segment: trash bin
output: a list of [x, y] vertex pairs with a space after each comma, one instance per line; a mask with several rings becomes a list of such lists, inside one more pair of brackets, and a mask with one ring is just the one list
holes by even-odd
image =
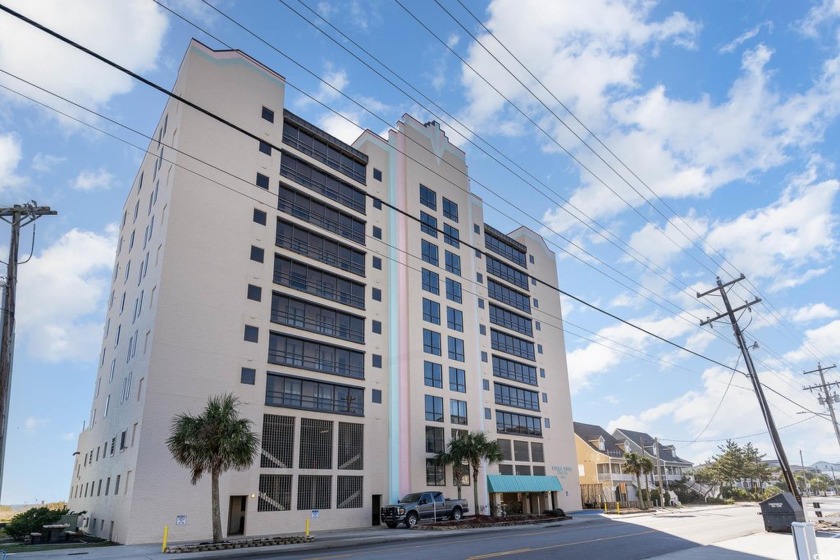
[[765, 530], [769, 532], [791, 532], [791, 524], [794, 522], [805, 522], [805, 518], [803, 509], [790, 492], [784, 492], [760, 502], [761, 512], [764, 522]]

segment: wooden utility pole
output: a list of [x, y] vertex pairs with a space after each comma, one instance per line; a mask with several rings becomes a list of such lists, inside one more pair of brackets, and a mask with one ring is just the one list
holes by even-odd
[[661, 455], [661, 449], [658, 443], [658, 437], [654, 437], [654, 450], [656, 454], [657, 460], [658, 481], [660, 500], [660, 507], [665, 507], [665, 499], [663, 485], [663, 481], [665, 474], [662, 466]]
[[0, 218], [11, 225], [11, 232], [3, 298], [2, 321], [2, 331], [0, 335], [0, 493], [2, 493], [3, 472], [5, 464], [5, 452], [10, 402], [10, 393], [14, 346], [16, 287], [20, 229], [44, 215], [54, 215], [58, 213], [45, 206], [38, 206], [33, 202], [9, 207], [0, 207]]
[[818, 362], [818, 369], [805, 372], [803, 374], [819, 373], [821, 384], [804, 387], [805, 390], [813, 391], [815, 389], [822, 389], [824, 393], [824, 397], [825, 403], [820, 404], [826, 404], [829, 410], [831, 421], [839, 445], [840, 443], [840, 429], [838, 426], [833, 404], [834, 404], [836, 396], [831, 396], [828, 389], [832, 386], [836, 387], [840, 386], [840, 382], [836, 382], [826, 383], [824, 375], [824, 371], [836, 367], [835, 365], [828, 366], [824, 368]]
[[727, 316], [732, 327], [736, 340], [741, 351], [748, 371], [748, 376], [752, 384], [775, 451], [786, 483], [790, 491], [801, 506], [802, 498], [796, 484], [794, 476], [787, 458], [761, 384], [759, 380], [742, 331], [738, 324], [735, 313], [744, 310], [761, 301], [760, 298], [733, 309], [730, 303], [726, 289], [745, 278], [743, 274], [738, 278], [726, 283], [722, 283], [719, 277], [716, 279], [717, 287], [702, 293], [697, 293], [698, 298], [704, 297], [717, 292], [722, 298], [726, 311], [712, 318], [708, 318], [700, 323], [703, 326]]

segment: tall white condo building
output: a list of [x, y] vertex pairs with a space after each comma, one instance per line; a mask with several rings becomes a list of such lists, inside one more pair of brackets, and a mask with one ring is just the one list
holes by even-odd
[[233, 392], [261, 440], [261, 452], [250, 469], [221, 476], [222, 521], [226, 536], [302, 532], [307, 518], [315, 530], [379, 525], [379, 508], [411, 491], [438, 489], [453, 498], [457, 491], [451, 468], [435, 465], [434, 456], [460, 431], [481, 431], [500, 443], [504, 461], [484, 467], [478, 480], [479, 504], [473, 504], [470, 476], [461, 481], [472, 512], [490, 513], [491, 505], [527, 512], [581, 507], [555, 256], [539, 235], [523, 227], [506, 234], [484, 223], [482, 200], [471, 194], [464, 152], [452, 144], [436, 122], [421, 123], [406, 114], [384, 138], [367, 130], [350, 146], [284, 109], [284, 78], [241, 52], [213, 50], [193, 40], [181, 66], [174, 92], [234, 127], [174, 99], [167, 104], [125, 204], [90, 419], [79, 439], [69, 498], [70, 510], [85, 511], [83, 531], [122, 543], [159, 542], [166, 524], [172, 541], [208, 538], [211, 525], [209, 476], [191, 486], [190, 473], [175, 462], [165, 445], [176, 414], [201, 412], [211, 396]]

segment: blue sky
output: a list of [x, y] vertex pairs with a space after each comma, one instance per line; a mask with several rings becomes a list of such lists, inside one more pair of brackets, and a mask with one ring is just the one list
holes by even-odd
[[[743, 273], [749, 278], [731, 291], [734, 301], [764, 299], [741, 319], [749, 343], [759, 342], [753, 355], [790, 459], [839, 461], [840, 451], [829, 422], [802, 411], [825, 411], [801, 386], [819, 381], [801, 372], [840, 361], [840, 296], [838, 292], [838, 113], [840, 109], [840, 2], [694, 2], [552, 2], [445, 0], [438, 2], [352, 1], [211, 2], [242, 27], [198, 1], [169, 4], [173, 10], [215, 36], [211, 37], [152, 2], [76, 2], [38, 0], [6, 4], [164, 86], [171, 86], [191, 36], [215, 48], [239, 48], [287, 78], [287, 107], [348, 142], [364, 127], [382, 133], [405, 113], [438, 122], [466, 152], [474, 191], [486, 201], [487, 222], [505, 231], [523, 224], [546, 235], [558, 256], [561, 289], [727, 366], [744, 368], [727, 325], [701, 328], [698, 321], [721, 310], [719, 299], [697, 300], [694, 293]], [[163, 96], [3, 14], [0, 18], [0, 68], [140, 132], [127, 130], [1, 73], [0, 84], [66, 113], [60, 115], [6, 89], [0, 90], [0, 205], [35, 200], [60, 212], [38, 221], [32, 259], [20, 269], [17, 343], [2, 503], [66, 499], [77, 437], [89, 412], [121, 208], [165, 100]], [[702, 462], [728, 437], [772, 453], [749, 381], [741, 374], [662, 343], [566, 297], [563, 301], [574, 418], [583, 422], [646, 431], [676, 445], [680, 456]], [[341, 48], [353, 51], [404, 91], [400, 91]], [[0, 252], [8, 254], [8, 227], [0, 229]], [[29, 255], [32, 228], [23, 234], [22, 256]], [[543, 330], [559, 327], [558, 318], [542, 317]]]

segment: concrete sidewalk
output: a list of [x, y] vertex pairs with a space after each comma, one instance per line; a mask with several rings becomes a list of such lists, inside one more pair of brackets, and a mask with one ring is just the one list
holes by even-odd
[[[82, 554], [87, 560], [171, 560], [176, 557], [190, 560], [235, 558], [247, 555], [275, 556], [294, 551], [314, 551], [382, 543], [394, 543], [426, 539], [441, 539], [479, 532], [493, 532], [510, 529], [510, 527], [443, 531], [391, 530], [383, 526], [360, 529], [312, 532], [317, 541], [311, 543], [207, 552], [168, 554], [162, 553], [160, 544], [117, 546], [95, 548], [81, 547], [42, 552], [11, 553], [8, 558], [24, 560], [54, 560]], [[745, 536], [704, 546], [700, 545], [684, 550], [655, 557], [659, 560], [749, 560], [760, 559], [783, 560], [797, 560], [792, 534], [767, 533], [762, 531]], [[840, 560], [840, 533], [817, 533], [817, 543], [819, 558], [810, 560]], [[573, 512], [573, 519], [556, 523], [565, 526], [594, 522], [615, 517], [587, 512]], [[648, 512], [631, 516], [657, 514]]]

